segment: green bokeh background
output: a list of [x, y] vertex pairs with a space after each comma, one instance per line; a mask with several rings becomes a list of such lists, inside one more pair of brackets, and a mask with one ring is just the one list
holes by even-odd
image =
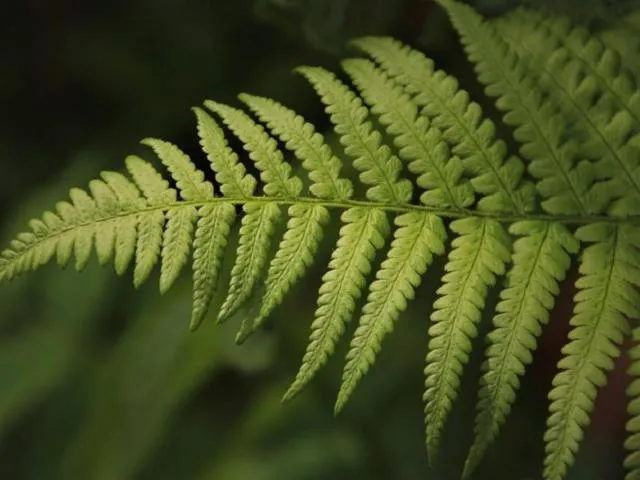
[[[93, 263], [81, 274], [51, 266], [0, 287], [0, 478], [22, 480], [195, 479], [199, 480], [412, 479], [448, 480], [458, 478], [470, 442], [482, 343], [479, 339], [446, 431], [439, 463], [430, 471], [425, 453], [421, 400], [429, 314], [444, 262], [435, 262], [410, 307], [387, 340], [376, 364], [338, 419], [331, 415], [347, 344], [343, 340], [334, 358], [302, 395], [284, 406], [279, 402], [304, 353], [317, 289], [338, 229], [334, 222], [312, 269], [274, 314], [266, 329], [238, 347], [232, 342], [242, 314], [220, 328], [209, 318], [195, 334], [188, 331], [191, 292], [188, 272], [162, 297], [157, 290], [157, 276], [136, 292], [130, 282]], [[296, 109], [324, 130], [329, 125], [310, 87], [290, 72], [294, 66], [308, 63], [337, 69], [339, 56], [350, 55], [344, 41], [359, 34], [391, 34], [427, 52], [492, 112], [442, 12], [428, 0], [181, 0], [90, 2], [27, 0], [4, 5], [0, 20], [0, 166], [0, 239], [3, 245], [26, 225], [26, 221], [65, 197], [69, 187], [83, 186], [102, 169], [122, 169], [124, 157], [131, 152], [153, 159], [137, 140], [149, 136], [167, 138], [185, 149], [199, 166], [207, 166], [198, 150], [194, 119], [189, 108], [208, 98], [233, 104], [239, 91], [271, 96]], [[570, 309], [571, 291], [564, 292], [554, 313], [553, 326], [546, 335], [504, 432], [490, 451], [475, 478], [524, 480], [540, 478], [546, 398]], [[621, 479], [624, 374], [599, 399], [597, 415], [569, 479]], [[578, 9], [567, 5], [562, 8], [598, 28], [614, 28], [606, 23], [629, 2], [581, 2]], [[476, 1], [487, 15], [500, 14], [518, 2]], [[228, 258], [223, 270], [228, 277], [231, 265]]]

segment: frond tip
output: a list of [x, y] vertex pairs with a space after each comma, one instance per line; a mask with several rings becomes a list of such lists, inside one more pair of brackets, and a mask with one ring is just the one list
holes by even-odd
[[[484, 19], [469, 6], [452, 0], [437, 0], [449, 16], [488, 96], [495, 98], [504, 123], [513, 129], [513, 139], [500, 139], [499, 119], [488, 118], [471, 95], [423, 54], [389, 38], [366, 37], [352, 43], [369, 58], [347, 59], [341, 65], [352, 85], [321, 67], [302, 67], [297, 70], [319, 96], [337, 141], [330, 142], [298, 113], [273, 100], [244, 93], [238, 97], [248, 111], [209, 100], [194, 110], [200, 144], [210, 167], [211, 180], [177, 146], [159, 139], [142, 140], [157, 155], [166, 173], [136, 155], [125, 158], [126, 173], [103, 172], [84, 190], [77, 188], [18, 235], [0, 255], [0, 282], [55, 260], [62, 267], [72, 262], [81, 271], [95, 254], [100, 265], [112, 263], [119, 276], [132, 266], [134, 287], [141, 286], [159, 266], [159, 288], [163, 293], [183, 277], [184, 267], [191, 257], [193, 285], [191, 330], [210, 317], [222, 321], [245, 314], [237, 338], [240, 342], [278, 312], [281, 304], [312, 267], [332, 217], [341, 223], [337, 240], [324, 267], [309, 338], [300, 368], [284, 399], [294, 398], [328, 361], [352, 318], [358, 323], [349, 345], [335, 409], [341, 411], [368, 370], [437, 256], [448, 255], [430, 318], [425, 369], [424, 414], [428, 454], [433, 464], [483, 317], [496, 297], [498, 301], [489, 331], [478, 396], [475, 435], [462, 475], [470, 476], [508, 417], [527, 367], [574, 258], [580, 261], [570, 332], [549, 397], [544, 479], [562, 480], [573, 462], [597, 396], [640, 312], [640, 95], [632, 72], [606, 44], [566, 21], [522, 9], [496, 22]], [[627, 480], [640, 477], [640, 385], [635, 378], [629, 389]], [[640, 349], [632, 347], [630, 375], [640, 376]], [[208, 315], [209, 304], [217, 290], [224, 293], [219, 310]], [[229, 246], [234, 228], [239, 232], [234, 256]], [[229, 134], [242, 145], [242, 152], [231, 149]], [[221, 285], [222, 270], [230, 270], [228, 285]], [[514, 144], [520, 156], [510, 155], [506, 145]]]

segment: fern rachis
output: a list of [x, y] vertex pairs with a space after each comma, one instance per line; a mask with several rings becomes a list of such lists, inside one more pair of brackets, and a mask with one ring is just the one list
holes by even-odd
[[[341, 410], [373, 363], [386, 335], [393, 329], [435, 257], [449, 249], [443, 277], [430, 316], [424, 393], [427, 446], [433, 461], [491, 289], [500, 291], [482, 367], [474, 440], [463, 475], [471, 475], [507, 417], [560, 289], [559, 285], [576, 257], [580, 265], [572, 327], [550, 395], [544, 476], [550, 480], [562, 479], [572, 463], [597, 393], [631, 329], [630, 322], [640, 320], [640, 165], [637, 79], [619, 63], [617, 54], [582, 30], [538, 13], [528, 31], [545, 39], [536, 45], [524, 33], [509, 41], [526, 15], [519, 12], [490, 24], [467, 6], [448, 0], [442, 1], [482, 82], [511, 127], [522, 158], [510, 154], [494, 123], [457, 83], [422, 54], [388, 38], [362, 38], [353, 44], [370, 58], [345, 60], [343, 67], [353, 87], [320, 67], [302, 67], [298, 70], [320, 97], [344, 152], [336, 153], [305, 118], [273, 100], [242, 93], [239, 97], [249, 111], [209, 101], [194, 110], [200, 142], [216, 179], [210, 183], [179, 148], [162, 140], [145, 139], [166, 168], [174, 187], [149, 162], [133, 156], [126, 159], [128, 175], [106, 171], [85, 190], [72, 189], [69, 200], [30, 223], [30, 231], [19, 235], [0, 256], [0, 280], [7, 280], [56, 258], [64, 266], [74, 257], [77, 270], [85, 268], [94, 247], [100, 264], [112, 262], [120, 275], [133, 263], [134, 286], [140, 286], [159, 263], [161, 293], [169, 289], [181, 273], [192, 250], [193, 300], [191, 327], [195, 329], [205, 317], [236, 217], [240, 216], [239, 240], [225, 299], [216, 317], [221, 321], [237, 313], [263, 283], [255, 316], [243, 319], [239, 341], [261, 326], [311, 266], [330, 217], [340, 217], [341, 228], [320, 286], [309, 342], [297, 376], [284, 398], [293, 398], [325, 364], [354, 314], [358, 298], [365, 299], [347, 355], [336, 411]], [[229, 132], [239, 139], [260, 176], [254, 177], [226, 141]], [[365, 192], [364, 198], [355, 198], [352, 180], [341, 176], [344, 157], [351, 161]], [[629, 421], [629, 468], [637, 472], [637, 417]], [[630, 389], [630, 412], [637, 416], [637, 380]], [[369, 286], [366, 281], [378, 256], [384, 256]], [[302, 164], [300, 175], [292, 169], [291, 157]], [[634, 348], [632, 372], [637, 373], [639, 362]], [[276, 225], [284, 226], [282, 238], [276, 239]]]

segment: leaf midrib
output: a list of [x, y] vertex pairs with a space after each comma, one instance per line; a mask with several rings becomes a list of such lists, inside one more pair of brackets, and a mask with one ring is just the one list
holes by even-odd
[[520, 221], [541, 221], [580, 226], [595, 223], [602, 223], [615, 226], [623, 225], [636, 226], [640, 227], [640, 215], [621, 217], [602, 215], [556, 215], [541, 213], [526, 213], [518, 214], [507, 212], [487, 211], [468, 208], [446, 208], [404, 203], [386, 203], [364, 200], [354, 200], [350, 199], [338, 200], [303, 196], [295, 198], [288, 198], [276, 196], [242, 196], [232, 197], [228, 196], [194, 200], [181, 200], [152, 205], [138, 210], [112, 214], [89, 222], [74, 224], [70, 229], [98, 223], [123, 217], [161, 210], [165, 211], [190, 205], [197, 207], [208, 205], [222, 204], [243, 205], [249, 203], [265, 204], [274, 203], [281, 206], [302, 205], [319, 205], [331, 209], [340, 209], [345, 210], [355, 207], [380, 210], [395, 213], [425, 212], [452, 219], [473, 217], [493, 219], [502, 223], [512, 223]]
[[[157, 203], [135, 211], [130, 210], [111, 214], [89, 221], [75, 223], [59, 230], [49, 235], [43, 236], [29, 246], [18, 255], [12, 258], [5, 258], [5, 266], [14, 263], [24, 254], [42, 243], [64, 235], [76, 229], [96, 225], [131, 216], [136, 216], [158, 211], [165, 211], [190, 205], [196, 207], [219, 204], [243, 205], [249, 203], [266, 204], [273, 203], [283, 206], [300, 204], [311, 205], [320, 205], [330, 209], [340, 209], [345, 210], [355, 207], [380, 210], [393, 213], [426, 212], [450, 219], [475, 217], [493, 219], [502, 223], [512, 223], [523, 220], [553, 222], [565, 225], [586, 225], [594, 223], [603, 223], [616, 226], [623, 225], [633, 225], [640, 226], [640, 215], [625, 217], [615, 217], [600, 215], [581, 216], [577, 215], [563, 216], [538, 213], [529, 213], [519, 214], [468, 209], [441, 208], [421, 205], [407, 204], [388, 204], [364, 200], [332, 200], [310, 197], [291, 198], [258, 196], [246, 197], [213, 197], [208, 199], [188, 200], [181, 200], [163, 203]], [[0, 265], [0, 273], [5, 269]]]

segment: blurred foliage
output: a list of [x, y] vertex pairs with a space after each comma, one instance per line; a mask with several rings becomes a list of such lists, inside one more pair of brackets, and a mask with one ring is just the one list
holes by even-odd
[[535, 7], [545, 9], [563, 15], [567, 15], [580, 22], [592, 22], [603, 23], [614, 22], [620, 17], [632, 11], [640, 5], [639, 0], [564, 0], [560, 1], [554, 0], [468, 0], [474, 6], [487, 15], [496, 15], [521, 5], [529, 7]]
[[[94, 262], [80, 275], [50, 267], [0, 288], [0, 478], [14, 480], [70, 479], [105, 480], [137, 479], [264, 480], [348, 478], [355, 479], [457, 479], [469, 444], [481, 352], [478, 348], [446, 433], [440, 462], [433, 471], [427, 470], [422, 420], [421, 373], [428, 315], [423, 306], [431, 303], [435, 285], [427, 278], [377, 363], [343, 414], [335, 420], [331, 412], [341, 368], [339, 352], [303, 395], [285, 406], [279, 400], [297, 368], [305, 346], [319, 282], [318, 273], [329, 257], [325, 248], [306, 280], [276, 313], [268, 329], [239, 348], [232, 341], [242, 315], [221, 328], [208, 321], [194, 334], [189, 333], [190, 285], [186, 278], [162, 298], [150, 282], [139, 292]], [[292, 67], [303, 63], [331, 65], [347, 39], [358, 34], [388, 33], [422, 47], [481, 98], [480, 91], [441, 12], [428, 0], [142, 0], [103, 2], [26, 0], [3, 5], [0, 28], [2, 128], [0, 132], [0, 241], [23, 229], [22, 221], [49, 207], [72, 186], [83, 185], [102, 168], [120, 169], [124, 154], [137, 153], [136, 140], [150, 135], [172, 139], [200, 160], [189, 106], [208, 98], [229, 102], [241, 91], [271, 96], [301, 111], [318, 126], [326, 122], [311, 90], [289, 73]], [[491, 449], [476, 478], [534, 479], [541, 460], [547, 389], [557, 353], [540, 348], [538, 366], [525, 379], [523, 392], [499, 442]], [[571, 479], [620, 478], [622, 423], [605, 429], [595, 421]], [[603, 32], [608, 42], [637, 55], [640, 17], [626, 16], [623, 27]], [[499, 1], [474, 0], [490, 14]], [[547, 2], [557, 6], [611, 3], [609, 2]], [[562, 336], [563, 302], [557, 312]], [[434, 277], [439, 278], [443, 264], [435, 264]]]
[[337, 54], [341, 52], [350, 38], [371, 33], [388, 33], [393, 29], [398, 29], [400, 23], [406, 20], [406, 12], [413, 7], [414, 0], [254, 0], [257, 15], [288, 29], [294, 37], [303, 37], [315, 47]]
[[[435, 40], [442, 40], [442, 25], [448, 23], [433, 0], [253, 0], [256, 14], [287, 31], [293, 38], [303, 38], [313, 47], [337, 56], [343, 55], [349, 39], [366, 34], [390, 34], [406, 42], [431, 46]], [[640, 6], [640, 0], [466, 0], [483, 14], [489, 16], [500, 15], [519, 6], [537, 7], [568, 16], [579, 22], [611, 23]]]

